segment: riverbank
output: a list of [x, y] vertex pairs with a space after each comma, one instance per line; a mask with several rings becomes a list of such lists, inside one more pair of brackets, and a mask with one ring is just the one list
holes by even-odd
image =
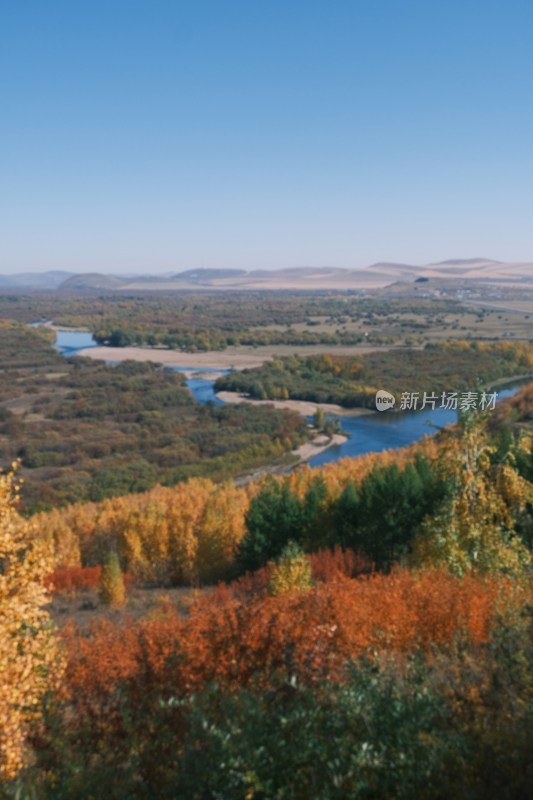
[[300, 465], [307, 463], [329, 450], [330, 448], [343, 445], [348, 441], [348, 437], [341, 434], [335, 434], [330, 437], [323, 435], [316, 436], [313, 440], [305, 443], [295, 450], [293, 454], [297, 459], [292, 464], [276, 465], [266, 465], [253, 470], [237, 477], [233, 480], [236, 486], [243, 486], [261, 479], [267, 475], [285, 475], [289, 474]]

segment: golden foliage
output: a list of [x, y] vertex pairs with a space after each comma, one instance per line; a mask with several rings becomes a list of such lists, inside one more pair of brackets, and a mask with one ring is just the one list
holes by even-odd
[[240, 489], [231, 483], [217, 484], [207, 479], [196, 478], [169, 488], [157, 487], [147, 492], [109, 499], [99, 503], [82, 503], [36, 515], [35, 520], [53, 546], [56, 563], [63, 566], [79, 566], [80, 559], [85, 563], [103, 562], [110, 550], [116, 549], [125, 568], [137, 579], [162, 582], [195, 584], [224, 578], [233, 561], [235, 548], [245, 533], [245, 515], [254, 487]]
[[[235, 551], [245, 532], [245, 517], [251, 499], [264, 486], [261, 479], [243, 487], [237, 487], [231, 482], [216, 484], [209, 479], [195, 478], [171, 488], [158, 486], [148, 492], [113, 498], [97, 503], [81, 503], [35, 515], [34, 519], [37, 526], [52, 544], [57, 565], [77, 567], [81, 564], [102, 563], [110, 549], [116, 549], [124, 566], [135, 579], [169, 583], [204, 583], [225, 579], [232, 568]], [[331, 502], [337, 499], [349, 482], [360, 483], [368, 472], [378, 465], [386, 466], [396, 462], [401, 466], [413, 460], [417, 453], [422, 453], [432, 462], [436, 457], [439, 447], [429, 438], [410, 447], [399, 450], [365, 455], [355, 459], [347, 458], [319, 469], [310, 469], [307, 465], [286, 476], [279, 476], [273, 480], [286, 481], [295, 495], [301, 499], [318, 476], [323, 479]]]
[[293, 542], [289, 542], [274, 567], [270, 578], [269, 587], [271, 595], [277, 595], [296, 590], [300, 591], [311, 588], [312, 582], [312, 567], [309, 559], [303, 551]]
[[40, 705], [44, 694], [61, 676], [61, 657], [45, 606], [48, 599], [43, 580], [52, 568], [49, 549], [44, 541], [36, 536], [35, 529], [21, 518], [15, 510], [16, 491], [13, 472], [5, 476], [0, 476], [0, 776], [5, 779], [12, 778], [24, 764], [26, 753], [26, 740], [30, 725], [38, 725]]
[[424, 520], [414, 544], [412, 561], [417, 564], [431, 564], [448, 568], [457, 575], [463, 575], [471, 571], [482, 573], [500, 571], [518, 576], [531, 561], [530, 553], [514, 533], [514, 519], [533, 499], [533, 485], [520, 476], [512, 464], [512, 455], [503, 463], [493, 464], [490, 458], [495, 449], [489, 445], [483, 419], [467, 419], [461, 440], [452, 440], [443, 448], [440, 459], [442, 473], [454, 485], [453, 494], [436, 515]]
[[126, 592], [124, 580], [117, 554], [112, 551], [109, 555], [103, 567], [101, 579], [100, 596], [101, 601], [106, 605], [113, 607], [122, 607], [126, 601]]

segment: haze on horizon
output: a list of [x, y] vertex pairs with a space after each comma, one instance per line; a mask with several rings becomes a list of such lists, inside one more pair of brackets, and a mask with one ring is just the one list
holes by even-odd
[[251, 4], [242, 0], [185, 2], [121, 0], [80, 5], [61, 0], [29, 1], [3, 8], [0, 30], [0, 99], [3, 111], [0, 132], [0, 274], [54, 270], [81, 272], [156, 274], [199, 268], [277, 269], [300, 266], [364, 267], [382, 260], [419, 265], [455, 258], [483, 257], [505, 261], [532, 261], [533, 249], [530, 232], [533, 209], [532, 88], [533, 78], [533, 7], [525, 0], [493, 1], [455, 0], [436, 5], [423, 0], [327, 3], [320, 0]]

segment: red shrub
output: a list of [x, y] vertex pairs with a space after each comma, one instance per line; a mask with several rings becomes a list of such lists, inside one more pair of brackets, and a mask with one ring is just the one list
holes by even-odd
[[312, 567], [313, 577], [316, 581], [329, 582], [337, 580], [341, 577], [353, 578], [373, 572], [375, 566], [366, 557], [350, 549], [343, 550], [340, 546], [336, 546], [333, 550], [329, 549], [323, 549], [308, 555]]
[[[52, 593], [73, 592], [80, 590], [85, 590], [99, 588], [101, 579], [102, 569], [100, 565], [90, 567], [70, 566], [56, 567], [54, 571], [47, 577], [45, 582], [47, 587]], [[134, 579], [129, 573], [125, 573], [124, 578], [127, 588], [131, 585]]]

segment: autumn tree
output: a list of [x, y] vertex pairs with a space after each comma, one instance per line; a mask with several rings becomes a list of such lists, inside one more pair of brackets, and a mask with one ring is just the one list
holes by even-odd
[[112, 551], [108, 556], [103, 568], [101, 581], [100, 598], [102, 602], [106, 605], [114, 607], [119, 607], [123, 606], [126, 600], [126, 593], [124, 580], [117, 553]]
[[308, 557], [298, 545], [293, 542], [289, 542], [286, 546], [274, 567], [269, 584], [270, 594], [277, 595], [293, 590], [302, 590], [311, 588], [312, 582], [312, 568]]
[[514, 455], [510, 450], [505, 456], [494, 459], [495, 447], [490, 444], [486, 428], [486, 422], [482, 416], [469, 415], [461, 421], [461, 435], [459, 440], [452, 440], [443, 448], [440, 460], [440, 471], [453, 487], [450, 494], [439, 507], [436, 513], [423, 521], [414, 545], [413, 559], [415, 563], [429, 563], [444, 566], [457, 575], [463, 575], [471, 571], [481, 573], [499, 571], [519, 575], [532, 558], [516, 532], [516, 521], [528, 503], [533, 501], [533, 485], [517, 472]]
[[0, 778], [9, 780], [24, 766], [28, 756], [27, 740], [30, 729], [38, 725], [44, 696], [61, 675], [62, 665], [60, 654], [49, 616], [44, 607], [48, 600], [43, 581], [53, 567], [49, 555], [49, 548], [33, 527], [22, 519], [15, 509], [17, 493], [13, 473], [0, 476]]

